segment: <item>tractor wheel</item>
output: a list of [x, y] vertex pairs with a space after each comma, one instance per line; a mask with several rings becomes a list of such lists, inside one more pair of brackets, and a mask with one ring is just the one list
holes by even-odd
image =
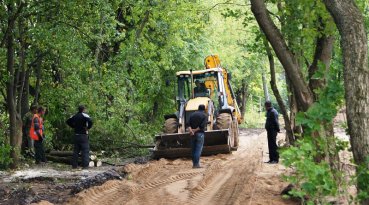
[[222, 113], [218, 115], [216, 121], [216, 125], [218, 129], [227, 129], [231, 127], [232, 122], [232, 118], [230, 114], [228, 113]]
[[235, 151], [238, 149], [239, 143], [239, 133], [238, 122], [236, 118], [233, 122], [234, 126], [234, 130], [233, 128], [234, 134], [234, 147], [231, 149]]
[[235, 147], [235, 138], [234, 127], [232, 118], [231, 114], [227, 113], [222, 113], [218, 115], [217, 118], [216, 124], [218, 129], [229, 129], [229, 135], [231, 149], [233, 147]]
[[178, 125], [177, 120], [176, 118], [169, 118], [165, 121], [164, 126], [164, 133], [177, 133], [178, 129]]

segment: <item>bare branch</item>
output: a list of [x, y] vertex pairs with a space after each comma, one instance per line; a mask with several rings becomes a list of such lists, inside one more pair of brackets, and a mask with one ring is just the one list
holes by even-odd
[[212, 7], [208, 9], [206, 9], [210, 11], [220, 5], [229, 5], [244, 6], [250, 6], [250, 4], [244, 4], [232, 3], [229, 1], [225, 1], [227, 2], [219, 3], [218, 3], [212, 6]]
[[61, 23], [59, 24], [64, 24], [75, 29], [77, 31], [84, 36], [85, 36], [91, 40], [93, 40], [92, 37], [83, 31], [77, 26], [67, 22], [62, 21], [58, 21], [57, 23], [56, 21], [56, 24]]
[[268, 10], [267, 10], [269, 14], [277, 18], [279, 22], [281, 22], [281, 18], [276, 14], [275, 14], [272, 12]]

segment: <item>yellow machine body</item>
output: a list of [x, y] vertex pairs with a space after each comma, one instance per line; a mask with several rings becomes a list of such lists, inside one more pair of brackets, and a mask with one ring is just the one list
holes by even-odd
[[[155, 141], [156, 145], [153, 151], [154, 158], [166, 158], [191, 157], [190, 135], [187, 128], [190, 115], [194, 112], [198, 110], [199, 105], [204, 104], [206, 109], [205, 112], [208, 118], [208, 124], [205, 132], [204, 145], [202, 155], [209, 155], [223, 153], [229, 153], [233, 150], [236, 150], [238, 146], [238, 124], [242, 122], [241, 114], [234, 96], [228, 77], [227, 69], [221, 67], [220, 61], [218, 55], [212, 55], [205, 58], [205, 69], [192, 71], [180, 71], [176, 73], [178, 80], [178, 94], [177, 99], [179, 103], [178, 110], [175, 115], [169, 115], [165, 117], [164, 132], [155, 136]], [[196, 80], [203, 84], [207, 91], [199, 94], [194, 91]]]

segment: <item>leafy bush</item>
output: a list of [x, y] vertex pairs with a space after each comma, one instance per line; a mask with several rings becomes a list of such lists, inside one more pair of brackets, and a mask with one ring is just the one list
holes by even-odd
[[[306, 113], [298, 113], [296, 121], [304, 127], [304, 134], [303, 139], [298, 140], [295, 147], [291, 147], [283, 151], [281, 155], [283, 159], [283, 164], [294, 169], [290, 176], [286, 176], [287, 181], [291, 182], [296, 188], [289, 192], [291, 195], [299, 198], [308, 204], [325, 204], [328, 196], [335, 196], [341, 192], [343, 185], [337, 183], [343, 183], [343, 176], [341, 171], [335, 169], [339, 166], [331, 166], [325, 158], [329, 157], [331, 161], [337, 158], [339, 151], [346, 149], [349, 143], [341, 141], [331, 136], [329, 129], [333, 127], [332, 120], [336, 115], [338, 108], [342, 105], [343, 99], [343, 89], [340, 81], [330, 80], [326, 89], [319, 91], [319, 101], [314, 103]], [[332, 163], [340, 163], [337, 161]]]
[[366, 159], [366, 163], [363, 164], [359, 166], [357, 170], [357, 174], [355, 178], [354, 177], [354, 181], [357, 181], [358, 186], [360, 189], [360, 190], [357, 196], [357, 200], [360, 201], [368, 200], [369, 198], [369, 171], [368, 167], [369, 163], [369, 155]]
[[309, 137], [305, 137], [304, 139], [298, 140], [295, 147], [291, 147], [283, 151], [281, 155], [283, 159], [283, 164], [288, 167], [293, 167], [293, 171], [290, 176], [285, 176], [286, 180], [292, 183], [295, 187], [290, 193], [292, 196], [300, 198], [303, 202], [307, 201], [307, 204], [312, 204], [316, 203], [321, 204], [325, 204], [326, 196], [335, 196], [338, 192], [338, 185], [336, 180], [328, 163], [324, 161], [319, 162], [315, 162], [314, 158], [318, 154], [317, 150], [314, 146], [315, 142]]
[[0, 148], [0, 169], [7, 169], [12, 162], [12, 160], [10, 154], [11, 150], [11, 146], [7, 145], [1, 145]]

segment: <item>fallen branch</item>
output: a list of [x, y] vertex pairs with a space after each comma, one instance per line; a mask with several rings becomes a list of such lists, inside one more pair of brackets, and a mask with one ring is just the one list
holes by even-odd
[[50, 155], [64, 157], [69, 157], [73, 155], [73, 151], [58, 151], [52, 150], [54, 151], [50, 151], [48, 154]]
[[72, 158], [70, 157], [63, 157], [48, 155], [46, 155], [46, 159], [49, 161], [61, 163], [67, 164], [71, 164]]
[[130, 145], [132, 146], [128, 146], [114, 147], [109, 149], [114, 150], [119, 150], [132, 148], [136, 148], [138, 149], [143, 148], [147, 149], [148, 148], [153, 148], [156, 146], [154, 145]]
[[[72, 163], [72, 157], [63, 157], [50, 155], [46, 155], [47, 160], [54, 162], [66, 164], [71, 165]], [[89, 161], [89, 167], [97, 167], [102, 166], [102, 161], [97, 159]], [[78, 160], [78, 164], [82, 164], [82, 159], [79, 158]]]

